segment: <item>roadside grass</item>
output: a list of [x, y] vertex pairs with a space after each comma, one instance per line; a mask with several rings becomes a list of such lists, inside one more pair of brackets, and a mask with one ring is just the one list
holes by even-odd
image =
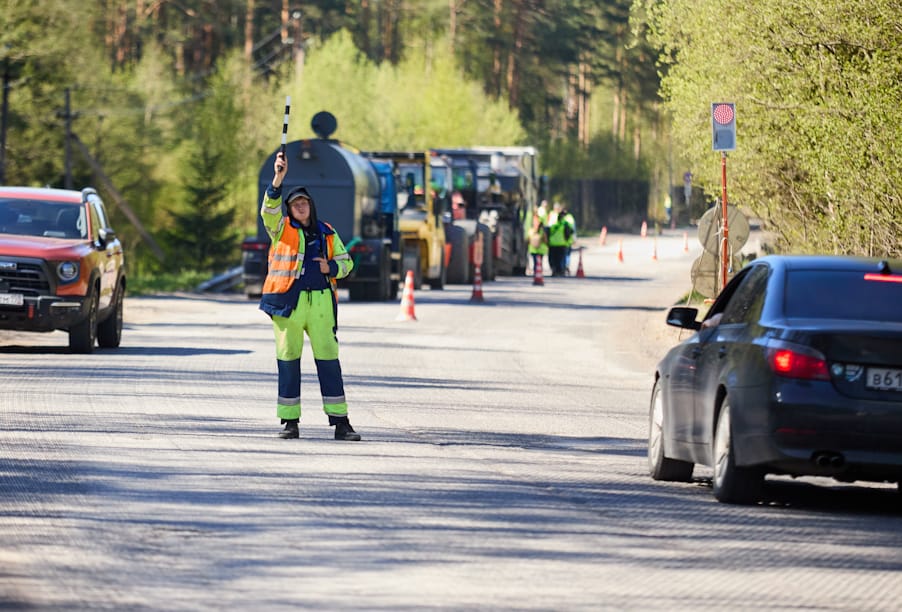
[[707, 313], [710, 307], [713, 303], [713, 299], [707, 297], [694, 290], [686, 294], [674, 303], [674, 306], [681, 306], [698, 308], [699, 313], [696, 320], [703, 320]]
[[136, 296], [187, 291], [195, 291], [197, 286], [210, 278], [210, 273], [197, 271], [185, 271], [177, 273], [163, 273], [144, 275], [133, 275], [128, 278], [128, 295]]
[[710, 305], [705, 303], [709, 298], [694, 290], [685, 294], [674, 303], [675, 306], [689, 306], [701, 308]]

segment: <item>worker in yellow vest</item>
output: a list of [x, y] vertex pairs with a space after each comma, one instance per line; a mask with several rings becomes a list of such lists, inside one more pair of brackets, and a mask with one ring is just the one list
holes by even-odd
[[287, 172], [287, 160], [280, 151], [274, 163], [274, 177], [264, 196], [261, 211], [263, 222], [272, 242], [269, 257], [269, 267], [259, 308], [271, 316], [275, 338], [278, 373], [277, 415], [285, 426], [279, 435], [282, 439], [298, 438], [301, 412], [301, 374], [300, 361], [305, 331], [310, 340], [318, 376], [324, 411], [335, 428], [334, 437], [338, 440], [356, 441], [362, 439], [350, 424], [338, 354], [336, 280], [347, 276], [353, 268], [353, 262], [336, 231], [328, 224], [318, 219], [313, 196], [303, 187], [292, 187], [285, 199], [287, 216], [282, 213], [282, 184]]
[[548, 255], [552, 276], [566, 276], [566, 258], [571, 239], [572, 228], [567, 221], [565, 212], [562, 204], [556, 201], [548, 218], [548, 242], [549, 246]]
[[563, 207], [558, 216], [563, 218], [565, 225], [565, 237], [567, 242], [564, 263], [564, 271], [565, 275], [570, 275], [570, 263], [572, 250], [577, 238], [576, 224], [574, 216], [569, 211], [566, 207]]
[[537, 212], [533, 216], [533, 222], [528, 234], [528, 251], [532, 259], [532, 263], [533, 275], [537, 274], [536, 271], [542, 264], [543, 258], [548, 252], [548, 228], [544, 226], [541, 218]]
[[548, 224], [549, 212], [547, 200], [543, 199], [537, 208], [536, 212], [543, 226], [547, 228]]

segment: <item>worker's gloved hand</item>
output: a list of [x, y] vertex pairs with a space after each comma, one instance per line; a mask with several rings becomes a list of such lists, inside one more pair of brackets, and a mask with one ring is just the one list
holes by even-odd
[[287, 172], [287, 161], [282, 152], [278, 152], [274, 164], [274, 177], [272, 183], [273, 187], [277, 188], [281, 186], [283, 180]]

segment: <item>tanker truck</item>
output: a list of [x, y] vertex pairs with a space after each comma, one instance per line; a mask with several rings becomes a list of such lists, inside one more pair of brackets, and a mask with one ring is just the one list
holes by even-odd
[[[330, 137], [337, 127], [335, 117], [325, 111], [315, 115], [311, 124], [317, 138], [287, 142], [288, 173], [284, 178], [282, 192], [287, 193], [295, 186], [305, 186], [316, 203], [318, 214], [335, 228], [353, 258], [354, 268], [349, 276], [339, 281], [339, 287], [347, 287], [351, 301], [384, 301], [396, 299], [401, 275], [401, 258], [397, 190], [393, 171], [389, 166], [375, 164], [355, 150]], [[269, 237], [258, 214], [256, 235], [246, 238], [242, 244], [242, 276], [246, 293], [249, 298], [259, 297], [268, 267]], [[257, 209], [272, 179], [276, 150], [263, 162], [259, 175]]]

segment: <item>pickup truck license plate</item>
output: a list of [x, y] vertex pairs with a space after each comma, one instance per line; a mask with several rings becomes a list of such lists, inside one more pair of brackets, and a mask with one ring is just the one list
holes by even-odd
[[9, 293], [0, 293], [0, 305], [18, 306], [22, 306], [24, 302], [24, 298], [23, 294]]
[[867, 371], [866, 386], [870, 388], [884, 390], [902, 391], [902, 369], [869, 368]]

